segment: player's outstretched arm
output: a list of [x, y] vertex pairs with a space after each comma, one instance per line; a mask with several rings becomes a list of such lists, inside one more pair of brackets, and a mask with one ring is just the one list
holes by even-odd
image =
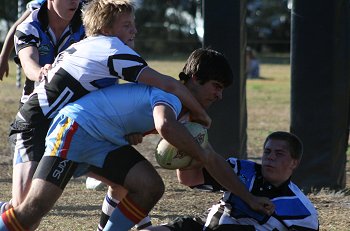
[[14, 36], [17, 26], [22, 22], [30, 15], [31, 11], [27, 10], [26, 10], [20, 18], [13, 24], [8, 32], [4, 41], [2, 49], [0, 55], [0, 80], [2, 80], [4, 75], [7, 77], [9, 72], [9, 64], [8, 62], [10, 54], [14, 47]]
[[181, 82], [169, 76], [162, 74], [155, 70], [147, 66], [140, 74], [138, 81], [142, 83], [156, 87], [173, 94], [177, 96], [185, 107], [189, 109], [191, 114], [191, 120], [198, 122], [202, 124], [207, 127], [210, 127], [211, 123], [211, 119], [207, 113], [190, 92]]
[[261, 212], [268, 215], [272, 214], [274, 210], [274, 206], [268, 198], [258, 197], [253, 196], [245, 187], [236, 175], [232, 173], [232, 169], [225, 159], [214, 151], [210, 146], [206, 149], [203, 149], [194, 139], [185, 127], [176, 120], [176, 116], [169, 106], [161, 105], [154, 106], [153, 114], [155, 127], [160, 135], [179, 150], [183, 151], [201, 163], [202, 163], [212, 177], [220, 184], [229, 191], [238, 196], [248, 204], [253, 210]]

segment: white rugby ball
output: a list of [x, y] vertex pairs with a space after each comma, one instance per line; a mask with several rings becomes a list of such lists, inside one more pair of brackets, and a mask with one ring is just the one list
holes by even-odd
[[[179, 169], [187, 167], [192, 162], [192, 157], [181, 151], [180, 151], [175, 147], [169, 143], [165, 139], [161, 139], [157, 146], [156, 150], [155, 155], [157, 162], [162, 168], [174, 170], [172, 169]], [[197, 142], [203, 147], [207, 146], [208, 138], [207, 129], [200, 124], [193, 122], [185, 122], [184, 125], [192, 135]]]

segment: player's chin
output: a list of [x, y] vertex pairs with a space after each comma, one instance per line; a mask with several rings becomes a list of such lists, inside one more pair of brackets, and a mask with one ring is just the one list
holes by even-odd
[[73, 19], [75, 12], [75, 10], [70, 10], [66, 12], [62, 18], [67, 21], [71, 21]]
[[209, 101], [206, 103], [202, 104], [203, 108], [205, 109], [209, 109], [210, 107], [214, 102], [213, 101]]

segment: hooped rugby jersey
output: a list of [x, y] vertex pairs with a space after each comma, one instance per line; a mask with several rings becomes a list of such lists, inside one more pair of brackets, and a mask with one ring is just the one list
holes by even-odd
[[245, 160], [239, 160], [235, 158], [229, 158], [228, 161], [234, 171], [249, 191], [256, 196], [268, 197], [275, 204], [275, 211], [271, 216], [263, 215], [252, 210], [246, 203], [236, 196], [231, 193], [226, 191], [204, 170], [205, 182], [204, 184], [206, 189], [211, 189], [212, 191], [223, 190], [224, 192], [223, 196], [219, 204], [213, 205], [208, 214], [205, 226], [212, 229], [220, 225], [229, 224], [254, 225], [255, 229], [261, 231], [269, 231], [274, 230], [278, 231], [291, 230], [319, 230], [318, 213], [311, 202], [294, 183], [288, 180], [278, 188], [263, 180], [261, 170], [261, 165], [251, 161]]
[[[81, 18], [81, 10], [78, 9], [72, 19], [70, 24], [62, 34], [60, 38], [56, 38], [54, 33], [48, 24], [47, 6], [47, 2], [44, 2], [39, 9], [34, 10], [28, 18], [24, 22], [17, 26], [15, 37], [15, 45], [16, 55], [22, 49], [29, 46], [37, 47], [39, 52], [39, 65], [43, 66], [46, 64], [52, 64], [59, 53], [64, 50], [72, 44], [79, 41], [85, 37], [85, 32]], [[21, 99], [22, 104], [26, 101], [38, 83], [26, 78]], [[20, 60], [16, 59], [17, 64], [20, 64]]]
[[121, 79], [131, 82], [137, 82], [139, 75], [144, 68], [147, 67], [147, 63], [133, 50], [116, 37], [100, 36], [92, 36], [74, 44], [57, 56], [52, 68], [49, 72], [48, 83], [41, 83], [20, 110], [18, 116], [27, 122], [33, 125], [40, 123], [41, 119], [46, 118], [53, 118], [63, 106], [78, 99], [89, 92], [116, 84]]

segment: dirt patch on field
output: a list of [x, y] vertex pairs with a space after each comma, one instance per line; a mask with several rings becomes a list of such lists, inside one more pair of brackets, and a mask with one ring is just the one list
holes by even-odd
[[[96, 226], [99, 219], [100, 209], [105, 193], [104, 191], [95, 191], [85, 189], [85, 183], [84, 178], [71, 180], [64, 193], [54, 208], [43, 220], [38, 230], [52, 231], [91, 230], [96, 230]], [[159, 139], [157, 135], [152, 135], [145, 139], [143, 144], [136, 147], [153, 163], [157, 170], [162, 176], [166, 185], [166, 192], [163, 197], [151, 212], [151, 216], [154, 224], [166, 222], [173, 219], [178, 216], [189, 215], [198, 215], [202, 213], [214, 203], [220, 199], [221, 193], [209, 193], [192, 190], [177, 183], [175, 171], [165, 170], [158, 167], [153, 156], [155, 146]], [[347, 189], [342, 192], [334, 193], [325, 191], [315, 194], [308, 195], [317, 208], [320, 216], [320, 230], [332, 230], [336, 231], [349, 230], [350, 218], [350, 203], [349, 176], [350, 170], [348, 165], [347, 170]], [[9, 199], [11, 187], [11, 159], [8, 154], [0, 151], [0, 183], [1, 187], [0, 194], [0, 200]]]

